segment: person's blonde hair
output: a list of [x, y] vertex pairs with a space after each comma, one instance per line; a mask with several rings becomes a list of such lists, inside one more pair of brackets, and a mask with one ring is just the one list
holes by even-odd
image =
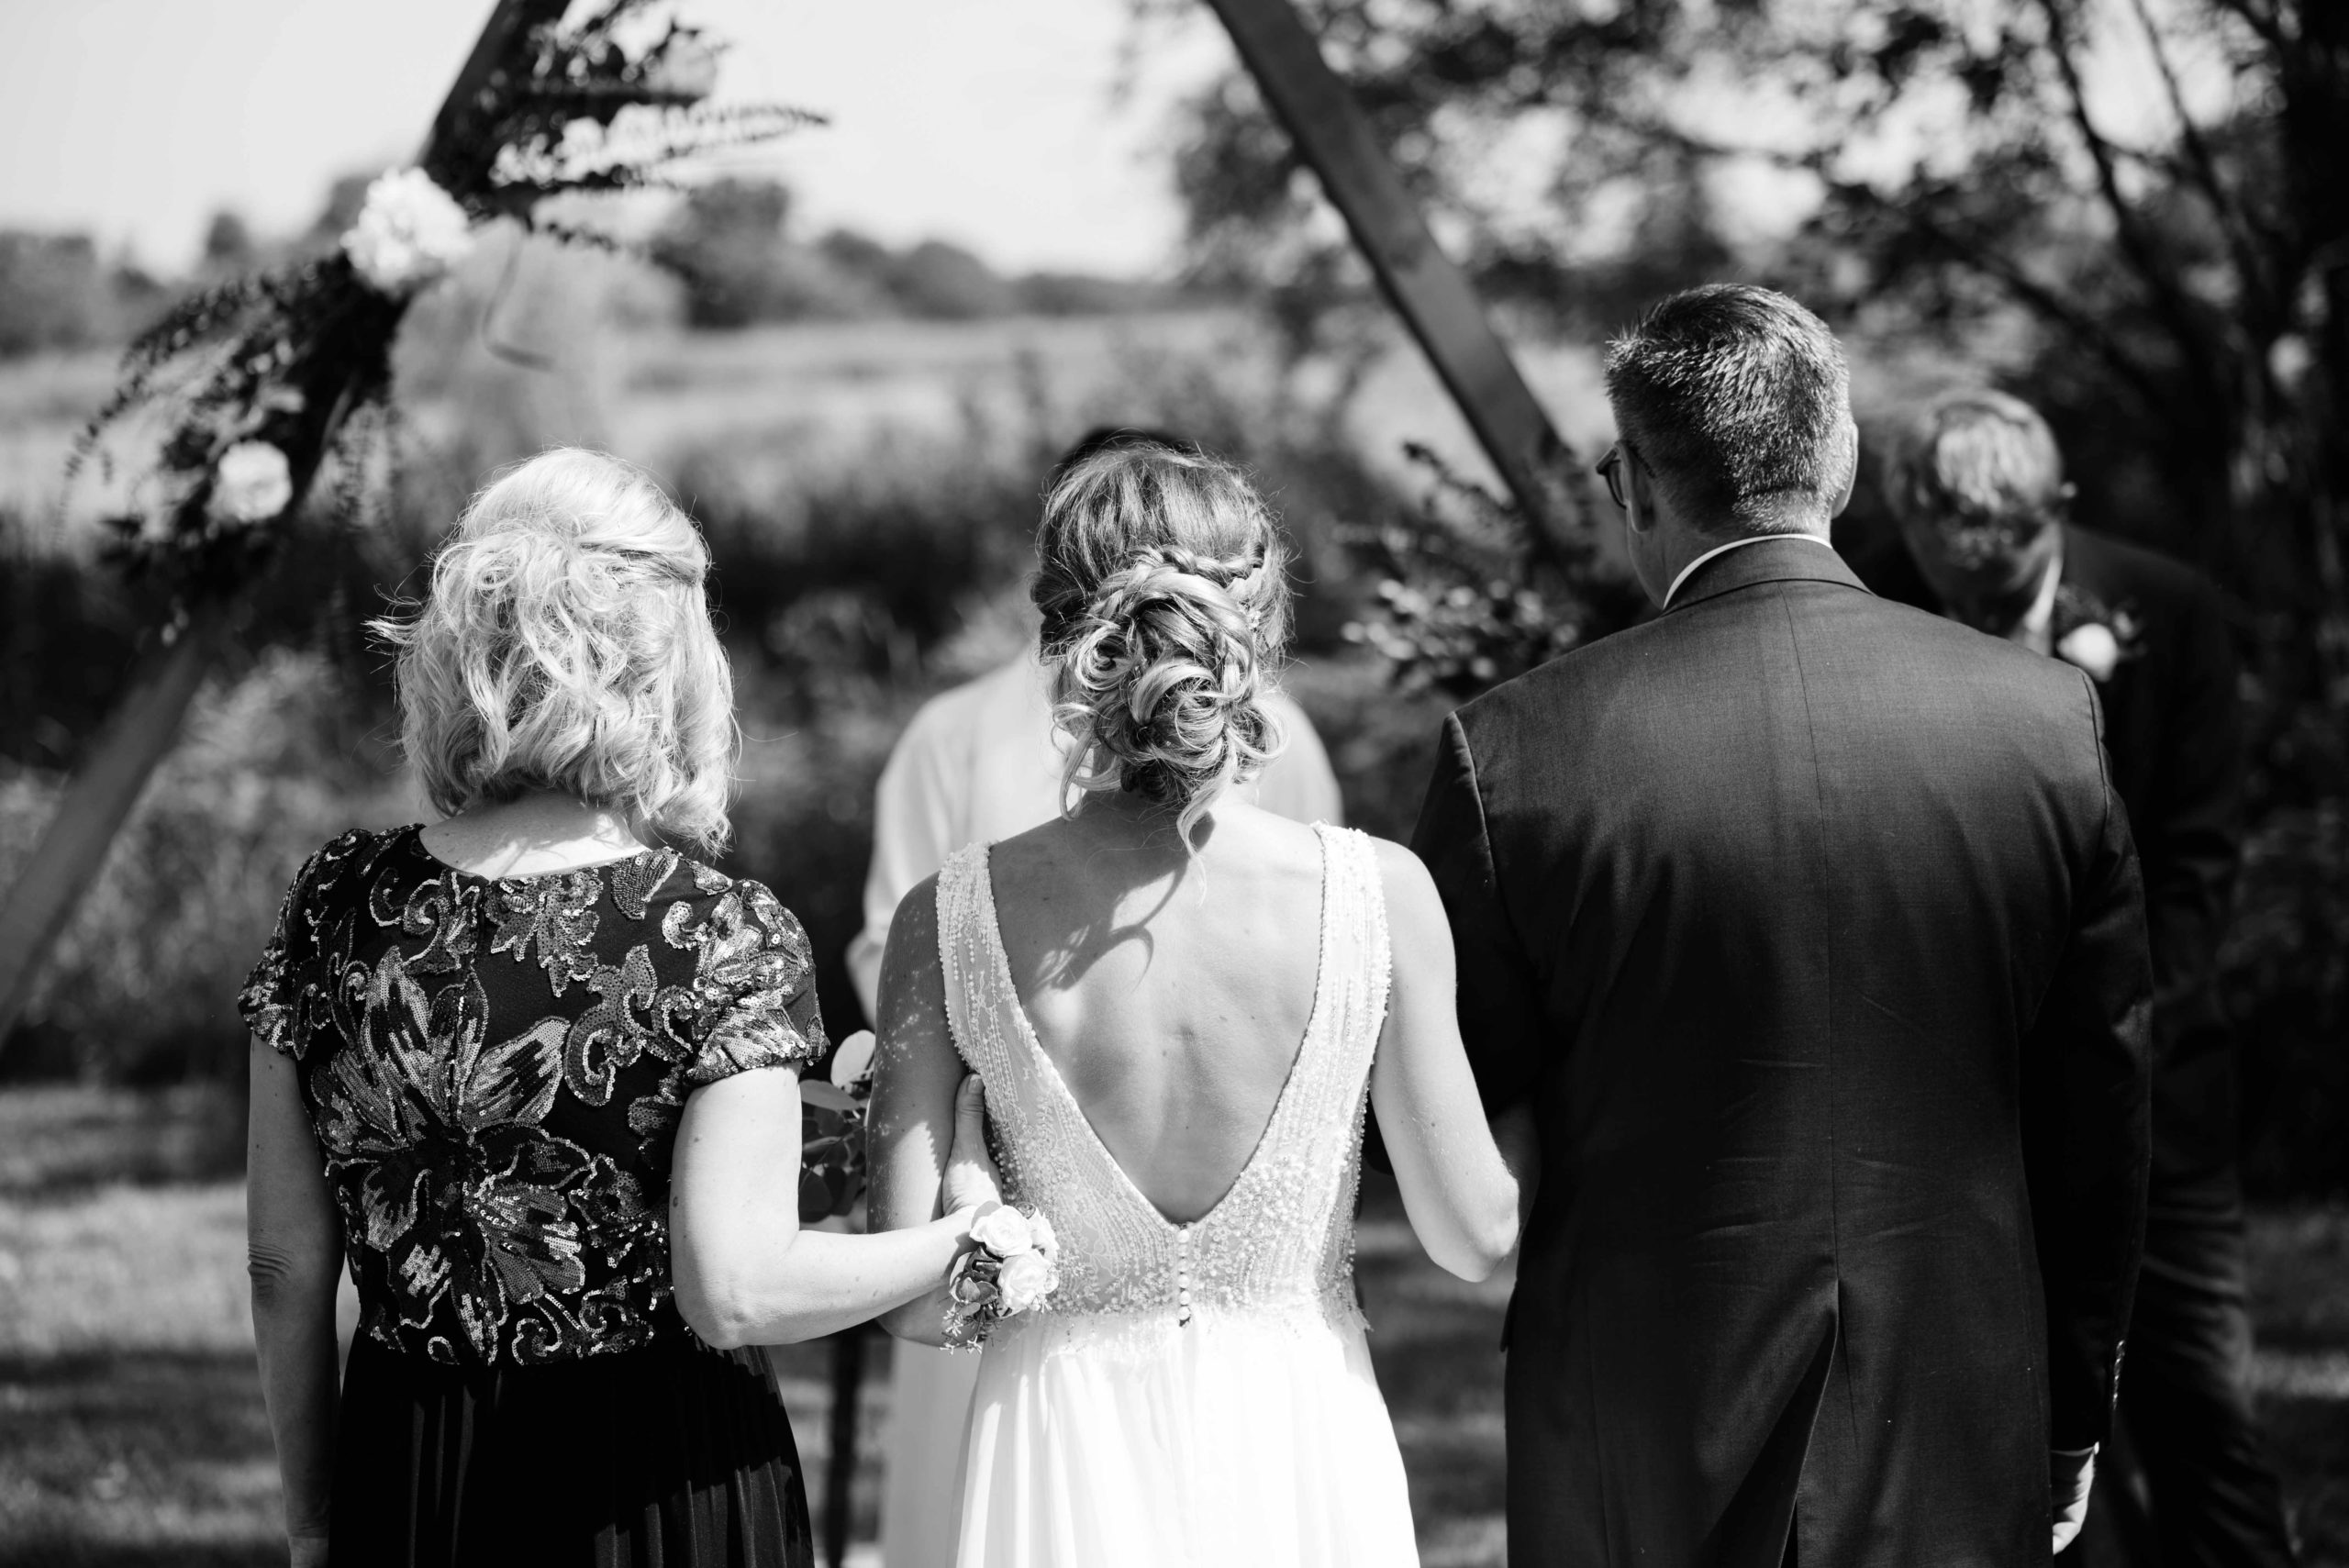
[[569, 448], [551, 450], [502, 473], [474, 497], [433, 562], [429, 597], [407, 617], [385, 616], [370, 625], [395, 651], [402, 746], [434, 806], [446, 814], [540, 790], [560, 791], [628, 814], [636, 821], [706, 853], [722, 846], [729, 833], [728, 804], [738, 745], [729, 665], [711, 622], [703, 586], [710, 558], [696, 527], [642, 471], [602, 452]]
[[2021, 523], [2035, 526], [2053, 517], [2068, 495], [2060, 449], [2043, 417], [2023, 400], [1995, 390], [1963, 389], [1936, 398], [1904, 424], [1893, 443], [1886, 472], [1886, 495], [1897, 515], [1927, 521], [1949, 532]]
[[1033, 598], [1042, 618], [1039, 646], [1051, 675], [1055, 722], [1074, 740], [1063, 778], [1064, 808], [1074, 813], [1087, 793], [1122, 788], [1174, 807], [1184, 840], [1227, 787], [1252, 779], [1285, 741], [1268, 706], [1275, 666], [1287, 644], [1290, 615], [1286, 551], [1267, 507], [1240, 471], [1208, 455], [1139, 440], [1108, 447], [1077, 462], [1057, 479], [1045, 500]]

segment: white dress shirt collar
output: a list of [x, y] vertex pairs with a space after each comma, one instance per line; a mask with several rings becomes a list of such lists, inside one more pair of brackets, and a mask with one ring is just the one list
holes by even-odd
[[1749, 535], [1715, 547], [1699, 555], [1681, 569], [1669, 586], [1662, 608], [1668, 609], [1680, 588], [1696, 571], [1708, 562], [1728, 551], [1749, 545], [1790, 539], [1804, 539], [1832, 550], [1829, 539], [1808, 533], [1784, 532]]
[[2032, 603], [2016, 628], [2007, 635], [2013, 640], [2043, 656], [2053, 654], [2054, 610], [2062, 576], [2063, 558], [2060, 551], [2049, 562]]

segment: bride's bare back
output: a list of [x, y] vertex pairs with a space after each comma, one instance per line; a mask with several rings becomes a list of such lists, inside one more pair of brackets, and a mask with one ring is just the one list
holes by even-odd
[[[1010, 840], [964, 850], [901, 903], [884, 959], [873, 1131], [873, 1222], [907, 1227], [934, 1214], [957, 1084], [966, 1063], [982, 1075], [1014, 1187], [1025, 1200], [1061, 1205], [1067, 1221], [1069, 1312], [1116, 1312], [1217, 1301], [1233, 1307], [1329, 1290], [1344, 1298], [1341, 1182], [1352, 1173], [1364, 1090], [1378, 1111], [1408, 1213], [1433, 1258], [1464, 1277], [1484, 1278], [1514, 1240], [1518, 1186], [1492, 1142], [1456, 1027], [1451, 940], [1431, 879], [1409, 851], [1353, 834], [1317, 832], [1224, 798], [1229, 784], [1252, 776], [1282, 741], [1264, 703], [1288, 628], [1286, 546], [1244, 475], [1205, 454], [1147, 439], [1101, 448], [1054, 480], [1039, 532], [1035, 599], [1058, 725], [1071, 741], [1069, 815]], [[1312, 1221], [1285, 1200], [1307, 1167], [1326, 1181]], [[936, 1302], [892, 1314], [894, 1332], [934, 1337]], [[1250, 1272], [1275, 1236], [1279, 1290]]]
[[1320, 844], [1311, 829], [1245, 805], [1223, 805], [1201, 828], [1197, 859], [1186, 858], [1164, 815], [1105, 798], [1073, 820], [1058, 820], [996, 846], [991, 860], [996, 915], [1020, 1004], [1044, 1051], [1102, 1143], [1142, 1195], [1170, 1220], [1187, 1223], [1209, 1212], [1247, 1164], [1286, 1084], [1310, 1018], [1318, 986], [1324, 872]]

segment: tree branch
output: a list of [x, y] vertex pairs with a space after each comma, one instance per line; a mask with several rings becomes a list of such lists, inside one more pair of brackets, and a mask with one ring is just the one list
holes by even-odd
[[2273, 292], [2257, 259], [2260, 242], [2273, 240], [2274, 236], [2265, 233], [2257, 217], [2227, 188], [2209, 143], [2190, 113], [2166, 44], [2155, 24], [2147, 0], [2131, 0], [2146, 39], [2170, 105], [2179, 124], [2181, 141], [2188, 155], [2182, 165], [2192, 172], [2213, 209], [2221, 232], [2225, 234], [2246, 296], [2256, 293], [2261, 315], [2273, 313]]
[[2284, 31], [2278, 16], [2272, 11], [2263, 15], [2258, 10], [2254, 0], [2214, 0], [2215, 4], [2235, 16], [2252, 28], [2273, 51], [2280, 54], [2291, 48], [2291, 41]]
[[1776, 166], [1813, 174], [1837, 198], [1896, 218], [1917, 228], [1955, 260], [1989, 277], [2027, 307], [2034, 311], [2096, 356], [2143, 401], [2149, 414], [2166, 418], [2168, 398], [2156, 377], [2094, 316], [2032, 276], [1990, 242], [1970, 237], [1929, 217], [1919, 206], [1896, 202], [1864, 182], [1838, 181], [1824, 172], [1829, 150], [1795, 152], [1759, 147], [1731, 148], [1663, 123], [1633, 128], [1626, 117], [1615, 116], [1615, 123], [1674, 145], [1692, 155], [1719, 159], [1738, 156], [1759, 157]]
[[[1911, 209], [1905, 209], [1905, 218], [1954, 258], [1995, 280], [2019, 301], [2064, 331], [2098, 358], [2142, 400], [2147, 411], [2158, 417], [2167, 417], [2169, 399], [2155, 377], [2096, 317], [2039, 281], [1992, 246], [1971, 239]], [[1893, 205], [1870, 189], [1866, 198], [1884, 210], [1893, 210]]]
[[2113, 149], [2095, 125], [2087, 105], [2084, 87], [2059, 0], [2039, 0], [2047, 24], [2049, 49], [2066, 90], [2073, 123], [2086, 144], [2097, 172], [2099, 188], [2113, 216], [2119, 243], [2152, 295], [2154, 310], [2176, 338], [2192, 373], [2210, 395], [2220, 396], [2224, 391], [2207, 342], [2194, 322], [2183, 291], [2143, 230], [2120, 185]]

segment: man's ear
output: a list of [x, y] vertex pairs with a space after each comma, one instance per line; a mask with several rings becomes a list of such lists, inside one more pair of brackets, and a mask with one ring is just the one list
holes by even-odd
[[1628, 528], [1632, 534], [1644, 535], [1653, 532], [1660, 523], [1658, 489], [1646, 467], [1626, 449], [1620, 470], [1626, 499], [1625, 516]]
[[1847, 412], [1843, 421], [1848, 448], [1852, 457], [1839, 492], [1832, 499], [1828, 514], [1830, 519], [1840, 517], [1848, 506], [1855, 489], [1859, 465], [1859, 438], [1855, 423]]

